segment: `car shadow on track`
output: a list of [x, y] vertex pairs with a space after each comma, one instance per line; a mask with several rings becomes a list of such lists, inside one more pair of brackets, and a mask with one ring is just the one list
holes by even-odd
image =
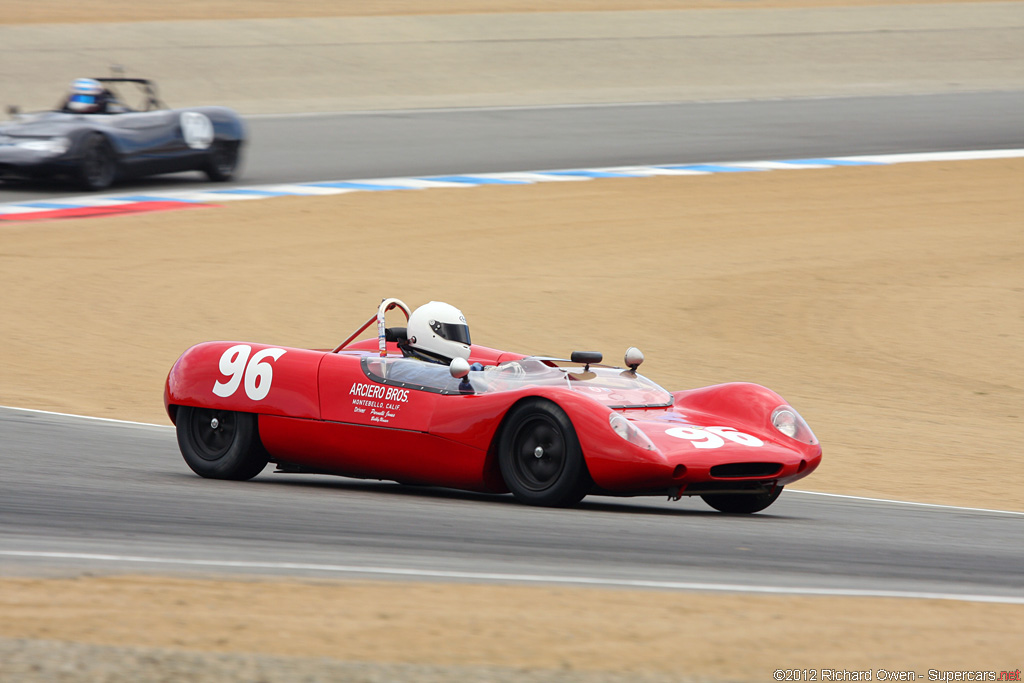
[[[550, 508], [534, 508], [518, 502], [509, 494], [488, 494], [438, 487], [410, 485], [393, 482], [370, 482], [339, 477], [323, 477], [319, 475], [290, 475], [272, 478], [264, 474], [248, 483], [257, 485], [278, 486], [324, 490], [337, 490], [369, 493], [407, 498], [460, 501], [469, 501], [510, 506], [525, 510], [533, 509], [537, 510]], [[696, 509], [677, 503], [669, 503], [657, 496], [643, 497], [644, 502], [636, 502], [640, 498], [622, 498], [595, 495], [587, 498], [575, 506], [564, 509], [568, 512], [577, 512], [657, 516], [710, 517], [758, 519], [777, 519], [786, 517], [765, 512], [752, 515], [744, 514], [727, 514], [708, 509]]]
[[[128, 195], [152, 192], [191, 190], [201, 191], [227, 189], [230, 185], [209, 183], [201, 173], [188, 171], [179, 173], [120, 181], [96, 195]], [[0, 203], [50, 200], [72, 196], [89, 196], [93, 194], [85, 190], [68, 180], [58, 179], [0, 179]]]

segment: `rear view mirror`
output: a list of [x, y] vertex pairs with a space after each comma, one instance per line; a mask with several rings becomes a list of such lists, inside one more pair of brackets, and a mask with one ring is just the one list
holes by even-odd
[[466, 378], [470, 371], [470, 367], [468, 361], [460, 357], [457, 357], [452, 360], [449, 366], [449, 371], [452, 377], [458, 379]]

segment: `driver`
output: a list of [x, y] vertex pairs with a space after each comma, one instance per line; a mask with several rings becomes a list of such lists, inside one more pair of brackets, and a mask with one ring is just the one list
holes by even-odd
[[71, 83], [71, 88], [64, 107], [65, 110], [80, 113], [100, 113], [104, 108], [103, 100], [104, 88], [99, 81], [89, 78], [78, 78]]
[[403, 355], [434, 363], [449, 364], [455, 357], [470, 358], [470, 332], [465, 318], [460, 310], [447, 303], [432, 301], [412, 311], [407, 324], [407, 342], [402, 345]]
[[412, 312], [407, 323], [407, 339], [398, 343], [405, 359], [390, 362], [387, 372], [387, 380], [440, 389], [450, 385], [453, 380], [447, 367], [454, 358], [468, 359], [470, 355], [470, 336], [468, 326], [461, 311], [447, 303], [433, 301], [421, 306]]
[[98, 80], [89, 78], [78, 78], [72, 82], [70, 92], [64, 106], [65, 111], [87, 114], [94, 113], [123, 113], [128, 109], [119, 103], [111, 91], [106, 89]]

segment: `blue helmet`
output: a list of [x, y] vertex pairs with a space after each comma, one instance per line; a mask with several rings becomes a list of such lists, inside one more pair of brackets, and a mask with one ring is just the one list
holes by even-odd
[[71, 90], [67, 104], [67, 110], [83, 113], [93, 113], [101, 110], [101, 96], [105, 90], [98, 80], [87, 78], [78, 78], [71, 83]]

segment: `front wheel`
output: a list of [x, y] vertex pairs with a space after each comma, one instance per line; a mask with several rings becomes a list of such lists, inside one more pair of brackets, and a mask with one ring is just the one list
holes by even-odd
[[211, 147], [209, 156], [203, 169], [209, 180], [216, 182], [224, 182], [230, 180], [234, 175], [238, 166], [240, 154], [240, 142], [216, 141]]
[[534, 399], [516, 405], [509, 414], [501, 434], [498, 451], [500, 469], [506, 484], [517, 500], [528, 504], [554, 507], [575, 505], [588, 493], [591, 481], [577, 436], [570, 420], [562, 409], [550, 401]]
[[749, 514], [761, 511], [770, 506], [780, 496], [784, 486], [775, 486], [774, 490], [751, 494], [705, 494], [700, 497], [713, 508], [721, 512], [740, 514]]
[[117, 175], [117, 157], [109, 142], [102, 134], [95, 133], [88, 136], [83, 143], [80, 165], [77, 171], [77, 181], [82, 188], [91, 191], [96, 191], [108, 188], [114, 181]]
[[184, 460], [195, 473], [207, 478], [237, 480], [249, 480], [264, 470], [270, 456], [259, 441], [256, 414], [185, 406], [177, 408], [176, 423], [177, 438]]

